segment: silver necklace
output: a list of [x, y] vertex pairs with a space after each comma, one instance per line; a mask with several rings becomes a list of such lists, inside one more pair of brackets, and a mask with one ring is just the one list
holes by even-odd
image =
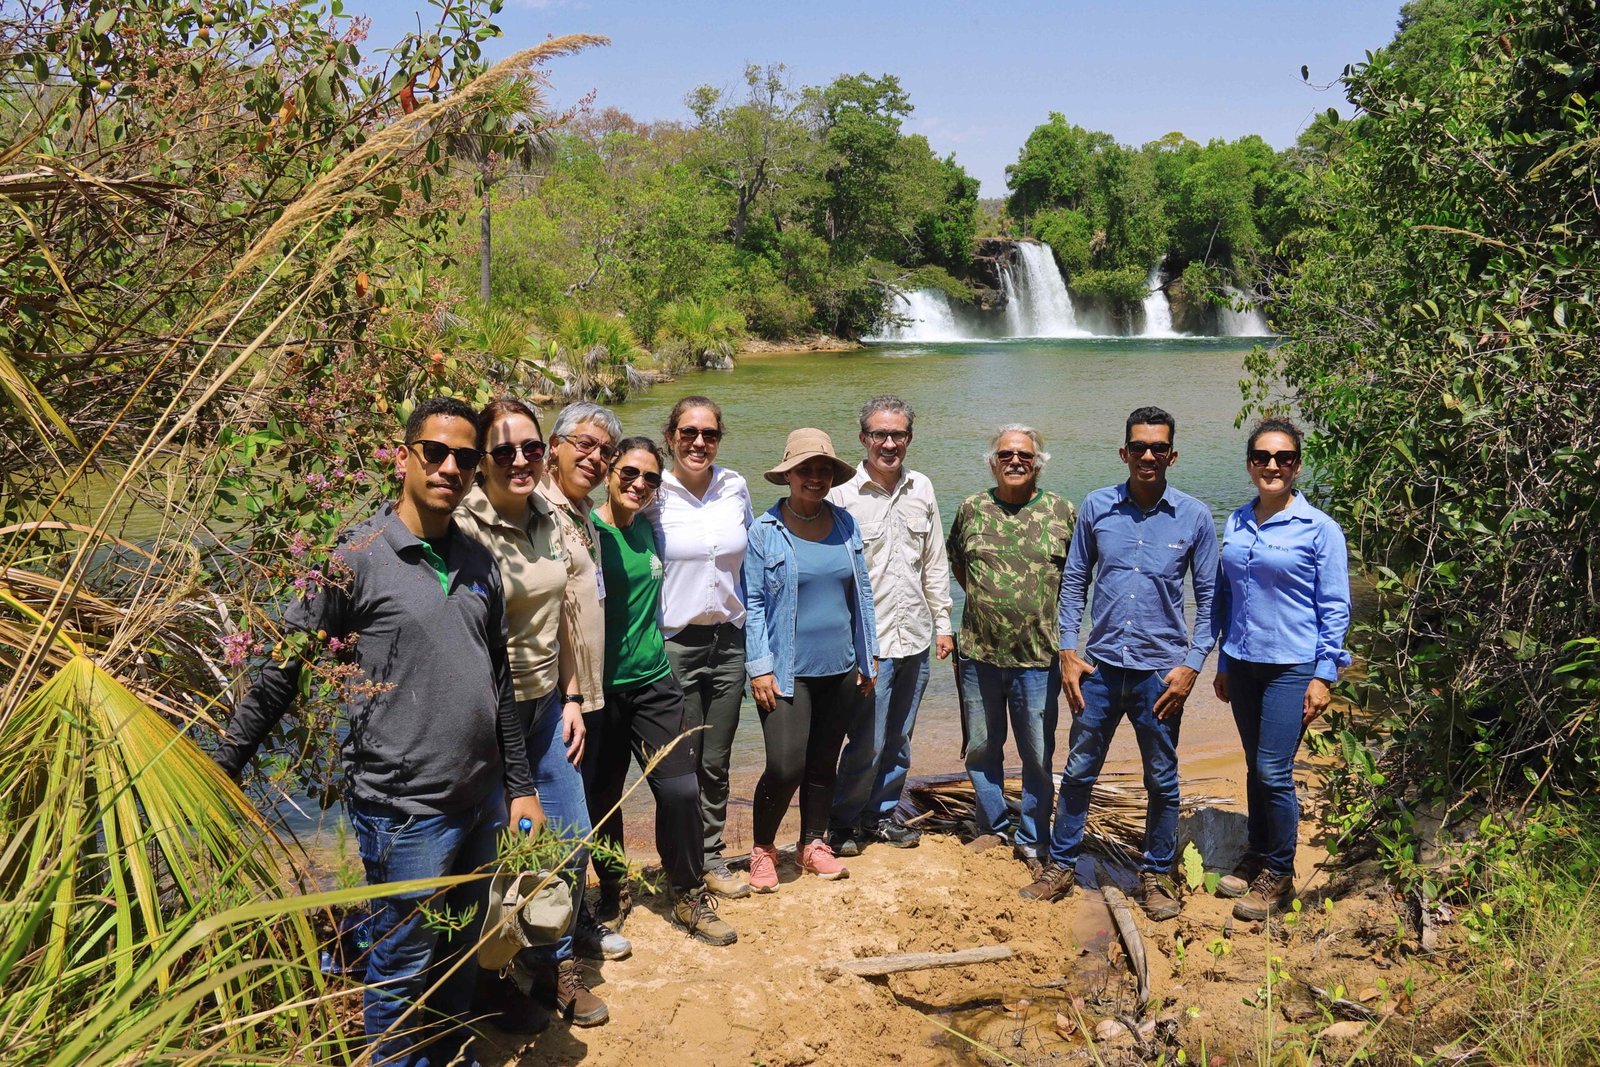
[[810, 515], [806, 515], [800, 512], [794, 507], [789, 498], [785, 497], [784, 504], [795, 518], [805, 522], [814, 521], [820, 517], [826, 505], [825, 500], [819, 507], [817, 511]]

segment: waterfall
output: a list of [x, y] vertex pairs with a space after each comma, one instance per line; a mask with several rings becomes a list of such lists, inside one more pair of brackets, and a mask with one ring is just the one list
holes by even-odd
[[[1218, 307], [1218, 319], [1221, 335], [1247, 337], [1273, 335], [1259, 306], [1233, 286], [1223, 286], [1230, 301], [1228, 305]], [[1247, 310], [1236, 310], [1236, 305], [1245, 304]]]
[[1173, 337], [1182, 336], [1173, 330], [1170, 302], [1168, 296], [1162, 288], [1161, 260], [1152, 267], [1146, 281], [1147, 295], [1143, 302], [1144, 318], [1143, 337]]
[[1077, 323], [1070, 296], [1048, 245], [1034, 242], [1020, 242], [1017, 247], [1015, 264], [1001, 268], [1001, 282], [1006, 298], [1006, 335], [1017, 337], [1062, 337], [1086, 335]]
[[894, 312], [907, 320], [903, 325], [886, 325], [881, 332], [865, 339], [870, 341], [891, 342], [939, 342], [964, 340], [967, 336], [959, 327], [947, 296], [941, 291], [930, 289], [920, 289], [907, 292], [894, 292]]

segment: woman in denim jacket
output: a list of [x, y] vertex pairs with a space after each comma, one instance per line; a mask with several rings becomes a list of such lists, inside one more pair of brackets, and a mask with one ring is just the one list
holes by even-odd
[[860, 533], [849, 513], [824, 499], [834, 483], [853, 477], [854, 469], [837, 458], [828, 434], [816, 429], [800, 429], [789, 434], [782, 462], [764, 475], [770, 483], [789, 486], [789, 495], [754, 521], [742, 569], [747, 598], [746, 669], [762, 721], [768, 763], [755, 789], [750, 884], [756, 892], [772, 892], [777, 886], [775, 838], [792, 797], [800, 789], [801, 828], [797, 861], [801, 869], [830, 880], [849, 876], [825, 840], [841, 745], [860, 700], [871, 694], [875, 679], [877, 647], [872, 595]]

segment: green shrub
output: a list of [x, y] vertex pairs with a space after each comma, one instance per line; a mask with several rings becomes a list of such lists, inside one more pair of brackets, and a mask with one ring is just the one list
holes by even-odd
[[545, 332], [562, 375], [562, 390], [569, 398], [597, 400], [604, 403], [618, 403], [626, 398], [632, 387], [632, 363], [642, 352], [626, 322], [614, 315], [568, 307], [557, 313]]
[[690, 300], [667, 306], [661, 316], [663, 323], [656, 336], [656, 358], [662, 372], [673, 373], [690, 368], [730, 369], [739, 344], [747, 332], [742, 313], [713, 302]]

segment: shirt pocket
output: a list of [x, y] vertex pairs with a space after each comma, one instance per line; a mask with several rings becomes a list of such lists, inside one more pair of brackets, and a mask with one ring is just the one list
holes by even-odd
[[886, 536], [888, 526], [887, 522], [880, 522], [862, 523], [857, 524], [859, 535], [864, 545], [875, 546]]
[[1187, 538], [1178, 538], [1171, 541], [1160, 542], [1154, 547], [1158, 574], [1168, 579], [1181, 579], [1190, 554], [1191, 544]]

